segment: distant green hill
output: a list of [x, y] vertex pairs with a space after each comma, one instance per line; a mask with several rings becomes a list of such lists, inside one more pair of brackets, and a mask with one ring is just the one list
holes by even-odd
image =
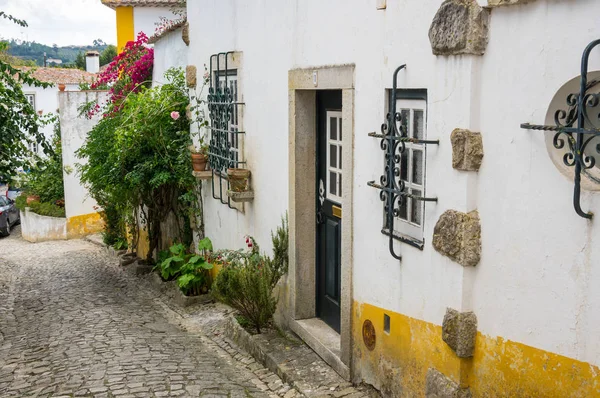
[[[94, 40], [93, 44], [89, 46], [66, 46], [60, 47], [55, 45], [51, 46], [38, 43], [34, 41], [30, 42], [26, 41], [19, 41], [12, 39], [9, 44], [8, 54], [26, 60], [32, 60], [39, 66], [43, 66], [45, 52], [47, 58], [62, 60], [62, 67], [77, 66], [77, 60], [78, 54], [91, 50], [99, 51], [101, 54], [106, 49], [115, 46], [108, 45], [101, 40]], [[107, 57], [103, 57], [102, 61], [105, 61]], [[116, 48], [115, 53], [116, 56]]]

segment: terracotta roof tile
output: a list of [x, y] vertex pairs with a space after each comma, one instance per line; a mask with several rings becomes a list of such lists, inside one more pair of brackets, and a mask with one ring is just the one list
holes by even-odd
[[47, 82], [57, 84], [78, 84], [84, 81], [90, 83], [96, 75], [79, 69], [55, 68], [47, 68], [41, 67], [37, 68], [25, 67], [20, 68], [27, 71], [33, 70], [33, 76], [43, 82]]
[[101, 0], [103, 4], [113, 9], [120, 6], [149, 7], [157, 7], [174, 6], [178, 5], [185, 6], [187, 0]]
[[148, 42], [149, 44], [153, 44], [157, 42], [163, 37], [167, 35], [169, 33], [181, 28], [187, 23], [187, 19], [183, 19], [179, 21], [170, 26], [159, 33], [156, 33], [149, 38]]

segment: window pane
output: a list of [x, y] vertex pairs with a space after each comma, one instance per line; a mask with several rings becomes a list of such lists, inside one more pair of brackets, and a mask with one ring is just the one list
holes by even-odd
[[408, 129], [410, 118], [410, 111], [406, 109], [402, 109], [404, 110], [401, 110], [401, 126], [403, 127], [403, 131], [400, 133], [403, 135], [408, 135]]
[[412, 150], [412, 181], [414, 184], [423, 185], [423, 150]]
[[330, 167], [337, 168], [337, 156], [338, 150], [336, 145], [331, 145], [330, 143]]
[[339, 139], [341, 142], [342, 138], [342, 118], [337, 119], [339, 120]]
[[[422, 201], [412, 199], [411, 202], [412, 202], [411, 211], [411, 221], [417, 225], [421, 225], [422, 221]], [[421, 191], [419, 190], [411, 190], [411, 193], [416, 196], [421, 196]]]
[[337, 195], [337, 173], [329, 171], [330, 179], [329, 184], [329, 190], [330, 194], [338, 196]]
[[330, 120], [330, 139], [333, 140], [337, 140], [337, 118], [333, 117], [331, 117]]
[[342, 169], [342, 147], [340, 146], [338, 146], [339, 150], [339, 157], [338, 168], [341, 169]]
[[423, 139], [424, 135], [424, 114], [423, 110], [414, 110], [413, 131], [413, 137], [417, 139]]
[[339, 188], [338, 191], [338, 196], [342, 197], [342, 175], [340, 172], [338, 175]]
[[[404, 197], [402, 197], [398, 200], [403, 202], [399, 207], [400, 212], [399, 217], [403, 220], [408, 221], [407, 208], [407, 206], [408, 198]], [[405, 192], [406, 192], [406, 188], [402, 191]]]
[[410, 149], [406, 148], [404, 152], [401, 157], [400, 170], [400, 176], [402, 180], [407, 181], [408, 177], [408, 158], [410, 155]]

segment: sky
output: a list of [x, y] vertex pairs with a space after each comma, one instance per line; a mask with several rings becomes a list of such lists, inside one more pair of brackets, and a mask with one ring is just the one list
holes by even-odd
[[0, 37], [4, 39], [18, 39], [50, 45], [56, 44], [60, 46], [75, 45], [91, 45], [95, 39], [100, 39], [109, 44], [116, 44], [116, 22], [115, 11], [101, 4], [101, 0], [0, 0], [0, 10], [17, 18], [26, 20], [28, 27], [24, 28], [0, 17]]

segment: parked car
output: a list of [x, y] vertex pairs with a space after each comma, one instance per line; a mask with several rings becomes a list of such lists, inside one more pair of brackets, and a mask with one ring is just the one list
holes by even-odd
[[22, 192], [23, 191], [19, 188], [14, 188], [10, 187], [7, 192], [6, 194], [7, 198], [12, 200], [14, 201]]
[[15, 204], [13, 200], [9, 199], [5, 196], [0, 196], [0, 236], [6, 236], [10, 235], [11, 230], [12, 226], [20, 223], [20, 213]]

